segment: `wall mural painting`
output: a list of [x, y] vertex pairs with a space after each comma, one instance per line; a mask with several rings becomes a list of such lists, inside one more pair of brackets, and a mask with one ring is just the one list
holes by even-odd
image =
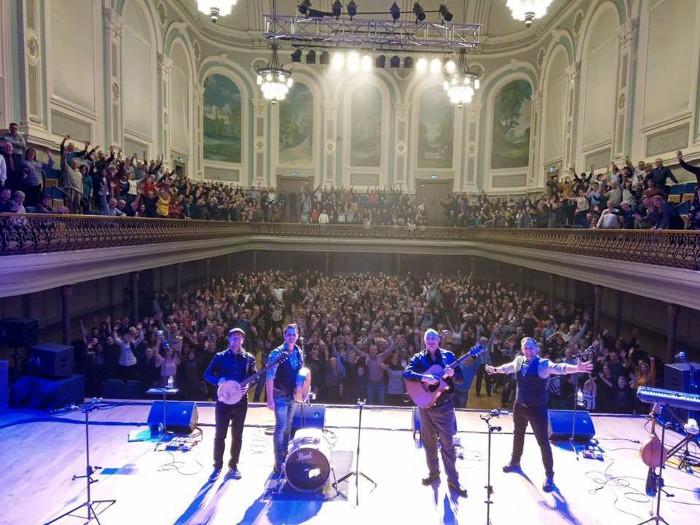
[[453, 154], [454, 106], [445, 95], [444, 90], [440, 85], [429, 89], [423, 93], [420, 100], [418, 146], [418, 168], [452, 168]]
[[232, 80], [220, 74], [214, 74], [207, 77], [204, 82], [203, 111], [203, 155], [205, 159], [233, 163], [241, 163], [241, 155], [242, 107], [240, 90]]
[[301, 83], [295, 82], [283, 101], [279, 105], [279, 163], [285, 165], [303, 166], [312, 164], [313, 124], [313, 100], [312, 95], [308, 87]]
[[531, 102], [532, 88], [529, 82], [522, 80], [515, 80], [503, 86], [495, 97], [492, 142], [491, 169], [498, 169], [524, 167], [528, 165], [529, 161], [530, 130], [531, 122]]
[[382, 103], [380, 90], [371, 86], [361, 86], [353, 93], [351, 108], [351, 165], [359, 167], [379, 167], [381, 163], [381, 133]]

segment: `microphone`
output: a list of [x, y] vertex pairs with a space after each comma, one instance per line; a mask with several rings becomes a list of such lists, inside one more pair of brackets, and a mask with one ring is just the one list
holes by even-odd
[[686, 359], [686, 354], [684, 351], [680, 351], [680, 352], [674, 355], [674, 359], [680, 362], [685, 362], [687, 358]]
[[489, 411], [490, 416], [495, 417], [499, 417], [502, 415], [508, 415], [508, 412], [506, 411], [502, 411], [499, 409], [493, 409]]

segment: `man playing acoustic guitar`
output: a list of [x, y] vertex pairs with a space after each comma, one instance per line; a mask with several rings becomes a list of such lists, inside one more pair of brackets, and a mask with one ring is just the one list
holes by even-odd
[[219, 387], [218, 397], [215, 409], [215, 422], [216, 426], [213, 451], [214, 469], [209, 479], [213, 482], [220, 474], [222, 469], [226, 435], [229, 422], [231, 427], [231, 436], [230, 457], [228, 465], [228, 475], [234, 479], [240, 479], [241, 475], [238, 465], [242, 442], [242, 436], [247, 409], [247, 384], [241, 392], [231, 393], [224, 386], [237, 385], [256, 373], [255, 360], [253, 356], [245, 351], [242, 347], [245, 334], [241, 328], [234, 328], [229, 331], [228, 338], [228, 349], [215, 355], [203, 376], [210, 383]]
[[455, 414], [452, 399], [452, 383], [459, 383], [463, 382], [462, 371], [459, 366], [452, 368], [457, 361], [453, 353], [439, 347], [440, 337], [434, 329], [427, 329], [424, 335], [425, 350], [417, 353], [410, 360], [404, 372], [403, 376], [406, 381], [419, 382], [423, 383], [427, 392], [432, 387], [440, 387], [441, 383], [447, 386], [428, 406], [419, 406], [420, 432], [424, 447], [428, 469], [428, 476], [422, 480], [423, 485], [430, 485], [439, 478], [438, 439], [440, 443], [440, 450], [450, 489], [459, 496], [466, 497], [468, 492], [459, 484], [459, 475], [455, 466], [456, 454], [453, 439], [456, 423]]
[[545, 492], [551, 492], [554, 488], [553, 456], [548, 437], [548, 423], [549, 419], [547, 406], [549, 397], [549, 375], [563, 375], [581, 372], [591, 372], [593, 365], [588, 362], [580, 362], [576, 364], [556, 363], [538, 357], [538, 344], [532, 337], [524, 337], [521, 342], [522, 355], [517, 357], [511, 362], [498, 367], [486, 366], [487, 373], [515, 374], [516, 382], [516, 393], [513, 411], [514, 435], [511, 461], [502, 468], [507, 473], [520, 469], [520, 460], [523, 452], [525, 432], [528, 423], [530, 424], [541, 451], [546, 477], [542, 487]]

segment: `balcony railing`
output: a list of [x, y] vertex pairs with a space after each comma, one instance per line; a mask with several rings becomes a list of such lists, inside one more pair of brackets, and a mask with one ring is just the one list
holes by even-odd
[[0, 256], [72, 251], [77, 250], [251, 236], [394, 240], [408, 242], [412, 241], [465, 242], [514, 246], [530, 249], [644, 263], [669, 267], [700, 270], [700, 232], [688, 231], [604, 230], [574, 229], [475, 229], [436, 227], [418, 228], [414, 230], [405, 227], [387, 226], [329, 225], [281, 223], [237, 223], [233, 222], [104, 217], [98, 216], [26, 214], [0, 214]]

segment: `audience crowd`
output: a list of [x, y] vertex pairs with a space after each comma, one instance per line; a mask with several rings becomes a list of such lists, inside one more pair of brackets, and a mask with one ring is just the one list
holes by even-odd
[[[184, 399], [205, 400], [216, 395], [203, 381], [203, 372], [215, 353], [227, 348], [227, 331], [237, 326], [246, 332], [244, 347], [266, 361], [270, 351], [282, 342], [282, 326], [288, 322], [296, 322], [300, 328], [307, 367], [312, 371], [311, 389], [317, 403], [354, 403], [361, 398], [372, 404], [404, 405], [410, 402], [400, 376], [410, 356], [421, 349], [423, 331], [430, 327], [440, 331], [443, 346], [461, 356], [480, 342], [483, 351], [462, 363], [466, 383], [457, 387], [457, 406], [466, 407], [471, 386], [477, 396], [499, 394], [501, 403], [511, 404], [514, 394], [514, 377], [488, 377], [484, 366], [509, 362], [519, 351], [521, 338], [532, 335], [539, 343], [541, 355], [557, 361], [574, 362], [578, 358], [595, 360], [596, 367], [592, 375], [554, 376], [550, 384], [550, 402], [553, 408], [570, 408], [579, 388], [589, 410], [625, 413], [649, 411], [635, 399], [634, 390], [639, 385], [656, 385], [657, 362], [641, 346], [636, 329], [627, 338], [615, 337], [607, 329], [593, 334], [589, 314], [571, 305], [549, 303], [543, 295], [533, 291], [518, 293], [517, 287], [499, 282], [473, 283], [469, 277], [395, 276], [380, 274], [325, 275], [316, 272], [296, 273], [270, 271], [238, 275], [229, 281], [219, 279], [184, 294], [178, 301], [164, 292], [143, 294], [140, 307], [149, 313], [141, 319], [95, 319], [90, 327], [81, 324], [83, 353], [88, 395], [101, 395], [105, 380], [138, 381], [142, 392], [173, 377]], [[265, 393], [261, 384], [252, 395], [256, 401]]]
[[[297, 191], [277, 191], [273, 188], [243, 187], [216, 181], [194, 181], [163, 167], [163, 158], [148, 160], [144, 151], [142, 158], [124, 156], [119, 148], [112, 147], [106, 152], [85, 142], [81, 151], [65, 136], [60, 147], [60, 162], [55, 163], [50, 150], [46, 150], [46, 162], [39, 162], [35, 148], [28, 147], [16, 124], [11, 124], [8, 132], [0, 138], [0, 212], [85, 213], [113, 216], [216, 220], [247, 222], [298, 222], [306, 224], [345, 224], [398, 226], [411, 230], [427, 225], [426, 202], [397, 188], [371, 189], [363, 193], [352, 188], [304, 187]], [[668, 202], [669, 181], [678, 182], [672, 171], [658, 158], [652, 166], [640, 161], [636, 166], [628, 159], [621, 169], [613, 164], [610, 173], [578, 173], [573, 169], [560, 179], [558, 171], [551, 173], [546, 184], [547, 192], [540, 197], [490, 198], [485, 194], [452, 193], [441, 203], [444, 215], [443, 225], [453, 227], [683, 229], [686, 225], [676, 206]], [[55, 174], [62, 190], [63, 206], [53, 208], [53, 194], [44, 187], [44, 178]], [[688, 229], [700, 228], [700, 198], [696, 189], [686, 220]], [[684, 168], [695, 173], [694, 168], [684, 162], [679, 151], [678, 160]]]

